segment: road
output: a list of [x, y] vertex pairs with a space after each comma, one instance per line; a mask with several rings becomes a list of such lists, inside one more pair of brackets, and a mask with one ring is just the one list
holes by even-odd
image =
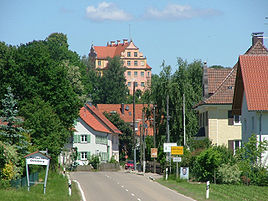
[[188, 198], [161, 185], [151, 180], [145, 176], [138, 175], [124, 172], [71, 172], [71, 178], [77, 180], [80, 184], [83, 191], [85, 195], [86, 201], [149, 201], [193, 201], [192, 199]]

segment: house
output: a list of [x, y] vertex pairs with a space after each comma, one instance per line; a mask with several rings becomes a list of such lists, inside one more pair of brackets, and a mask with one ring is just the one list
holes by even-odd
[[[127, 123], [129, 123], [132, 127], [133, 123], [133, 104], [97, 104], [97, 108], [102, 112], [113, 113], [115, 113], [119, 114], [120, 118]], [[144, 108], [148, 105], [140, 104], [135, 104], [135, 127], [136, 135], [139, 136], [141, 135], [142, 127], [143, 115], [142, 114], [143, 108]], [[145, 136], [153, 136], [153, 117], [150, 117], [148, 120], [145, 116], [145, 120], [144, 122], [146, 126], [145, 132]], [[153, 105], [149, 105], [149, 106], [152, 110]]]
[[[245, 55], [239, 56], [237, 74], [236, 78], [235, 87], [232, 110], [235, 115], [241, 115], [242, 123], [242, 140], [245, 144], [252, 135], [256, 133], [257, 141], [261, 141], [268, 140], [268, 57], [267, 53], [262, 55]], [[261, 164], [268, 167], [268, 150], [262, 155]]]
[[78, 157], [78, 161], [79, 165], [86, 165], [90, 156], [95, 155], [101, 156], [100, 157], [101, 162], [106, 162], [110, 160], [113, 155], [115, 160], [119, 161], [119, 137], [118, 135], [122, 134], [120, 130], [113, 125], [97, 108], [90, 104], [86, 104], [85, 106], [80, 109], [79, 117], [76, 122], [74, 134], [73, 139], [73, 148], [77, 147]]
[[131, 89], [133, 88], [133, 83], [135, 83], [136, 90], [144, 91], [150, 85], [151, 79], [151, 67], [147, 64], [147, 59], [135, 44], [131, 41], [124, 39], [123, 41], [117, 40], [117, 42], [113, 41], [107, 43], [107, 46], [94, 46], [92, 45], [90, 50], [89, 57], [95, 65], [95, 68], [100, 72], [101, 76], [106, 68], [107, 70], [108, 58], [112, 58], [116, 56], [120, 57], [123, 64], [126, 69], [125, 73], [126, 83], [131, 94], [133, 93]]
[[[203, 70], [203, 98], [198, 104], [194, 106], [195, 110], [199, 112], [199, 126], [200, 128], [196, 136], [196, 139], [202, 139], [207, 137], [211, 140], [213, 144], [218, 145], [224, 145], [226, 146], [235, 152], [235, 149], [241, 146], [241, 141], [242, 137], [241, 130], [241, 118], [238, 114], [233, 115], [232, 110], [232, 106], [235, 82], [238, 65], [237, 63], [233, 68], [221, 68], [217, 69], [213, 68], [207, 68], [206, 64], [205, 62]], [[261, 37], [263, 33], [252, 33], [252, 46], [246, 51], [245, 55], [253, 55], [268, 54], [268, 50], [264, 47], [262, 38]]]

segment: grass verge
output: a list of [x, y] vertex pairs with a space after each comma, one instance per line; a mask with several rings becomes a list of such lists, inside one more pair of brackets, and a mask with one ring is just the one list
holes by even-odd
[[237, 185], [215, 184], [210, 184], [210, 194], [209, 199], [206, 199], [206, 184], [202, 183], [192, 183], [184, 181], [166, 180], [162, 179], [158, 179], [157, 182], [184, 195], [185, 195], [199, 201], [211, 200], [212, 201], [249, 201], [268, 201], [268, 187], [254, 186]]
[[[72, 194], [70, 197], [68, 194], [68, 183], [67, 178], [57, 172], [49, 171], [47, 183], [46, 193], [44, 196], [43, 191], [43, 184], [38, 184], [30, 187], [30, 191], [28, 192], [26, 187], [17, 189], [0, 189], [0, 200], [7, 201], [26, 201], [24, 200], [31, 201], [77, 201], [81, 200], [80, 193], [78, 189], [76, 182], [72, 182]], [[43, 179], [44, 177], [44, 173], [40, 173], [42, 174], [38, 177]]]

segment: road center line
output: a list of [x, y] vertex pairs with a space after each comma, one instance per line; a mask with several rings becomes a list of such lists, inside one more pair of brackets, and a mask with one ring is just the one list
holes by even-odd
[[135, 196], [135, 194], [131, 193], [132, 196]]
[[128, 191], [128, 189], [126, 189], [124, 190]]

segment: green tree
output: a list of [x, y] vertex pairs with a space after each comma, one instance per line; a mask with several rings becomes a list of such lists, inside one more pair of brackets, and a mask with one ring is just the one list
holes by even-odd
[[125, 69], [122, 65], [122, 62], [121, 62], [119, 57], [115, 57], [111, 59], [109, 59], [108, 66], [107, 70], [105, 70], [103, 75], [101, 78], [101, 88], [100, 86], [101, 103], [108, 104], [114, 104], [125, 103], [128, 90], [128, 89], [125, 83], [126, 83], [125, 74], [124, 76]]
[[1, 119], [2, 123], [0, 126], [0, 141], [1, 141], [8, 145], [14, 145], [18, 151], [21, 155], [21, 156], [26, 155], [29, 144], [26, 137], [29, 131], [23, 128], [22, 126], [23, 120], [16, 115], [18, 115], [17, 102], [12, 92], [11, 87], [7, 87], [7, 94], [5, 94], [5, 97], [2, 101], [3, 110], [1, 115]]
[[70, 136], [70, 131], [68, 130], [62, 125], [58, 116], [48, 102], [46, 102], [39, 98], [36, 98], [29, 102], [22, 108], [22, 112], [26, 120], [25, 119], [24, 125], [29, 129], [31, 129], [31, 139], [33, 143], [35, 148], [39, 150], [44, 150], [48, 149], [49, 154], [52, 158], [52, 167], [57, 163], [57, 158], [61, 151], [63, 146], [68, 140]]
[[118, 114], [116, 114], [104, 113], [104, 114], [122, 133], [123, 134], [119, 135], [119, 145], [120, 161], [126, 160], [125, 159], [125, 155], [128, 155], [128, 157], [133, 159], [133, 137], [133, 133], [131, 128], [129, 124], [123, 121]]

